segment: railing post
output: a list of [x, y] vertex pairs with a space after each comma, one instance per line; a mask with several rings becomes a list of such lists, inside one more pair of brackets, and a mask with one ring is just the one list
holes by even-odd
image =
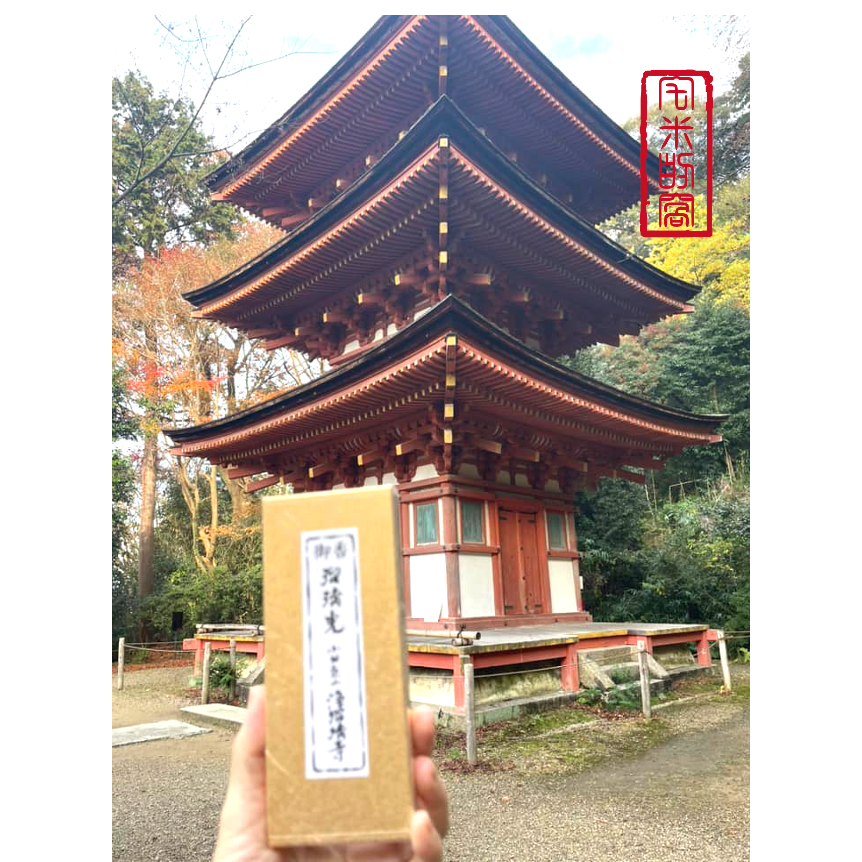
[[211, 641], [206, 641], [204, 647], [203, 665], [202, 674], [201, 703], [208, 704], [209, 697], [211, 645]]
[[724, 684], [724, 688], [728, 693], [732, 691], [730, 672], [729, 667], [725, 634], [724, 630], [718, 630], [718, 642], [719, 652]]
[[647, 718], [651, 718], [651, 703], [649, 673], [645, 645], [644, 641], [640, 640], [637, 642], [638, 654], [638, 661], [640, 680], [643, 715]]
[[464, 688], [465, 702], [464, 706], [465, 710], [466, 742], [467, 758], [470, 765], [477, 765], [477, 759], [475, 719], [475, 708], [474, 669], [472, 659], [463, 661]]
[[118, 645], [118, 656], [117, 679], [117, 686], [118, 690], [123, 690], [124, 684], [124, 663], [125, 641], [125, 637], [120, 637]]
[[236, 646], [237, 642], [235, 637], [230, 639], [230, 664], [231, 674], [229, 690], [229, 699], [232, 701], [236, 696], [236, 669], [237, 657]]

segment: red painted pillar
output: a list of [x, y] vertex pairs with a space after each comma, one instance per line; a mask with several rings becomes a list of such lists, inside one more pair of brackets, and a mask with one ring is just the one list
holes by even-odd
[[454, 701], [455, 712], [463, 714], [465, 705], [465, 697], [464, 678], [462, 668], [460, 655], [452, 655], [453, 673]]
[[257, 643], [256, 653], [256, 657], [259, 662], [264, 656], [265, 652], [264, 648], [265, 644], [264, 640]]
[[703, 631], [698, 641], [697, 652], [697, 662], [699, 665], [708, 667], [711, 666], [710, 647], [708, 637], [708, 631]]
[[202, 662], [204, 647], [203, 641], [196, 637], [196, 644], [194, 666], [193, 675], [196, 677], [201, 676], [202, 672]]
[[567, 691], [576, 691], [580, 688], [577, 649], [577, 644], [568, 644], [561, 671], [562, 688]]

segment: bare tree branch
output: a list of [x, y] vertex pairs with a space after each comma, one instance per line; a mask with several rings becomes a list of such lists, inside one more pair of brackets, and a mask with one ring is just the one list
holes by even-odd
[[111, 206], [117, 207], [130, 193], [165, 166], [175, 154], [180, 145], [194, 126], [212, 90], [219, 78], [221, 71], [232, 52], [233, 48], [243, 29], [252, 16], [248, 16], [240, 25], [223, 56], [219, 66], [193, 116], [180, 136], [176, 140], [167, 154], [150, 170], [117, 197]]

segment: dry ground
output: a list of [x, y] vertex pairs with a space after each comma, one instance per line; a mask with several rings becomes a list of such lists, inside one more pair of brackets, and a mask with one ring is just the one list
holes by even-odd
[[[480, 768], [472, 772], [458, 756], [460, 740], [451, 734], [441, 739], [439, 759], [450, 796], [453, 827], [445, 845], [447, 862], [560, 862], [564, 860], [684, 859], [688, 862], [732, 862], [749, 859], [749, 753], [748, 668], [734, 668], [736, 692], [732, 697], [707, 696], [658, 711], [650, 724], [638, 718], [578, 727], [593, 717], [576, 710], [561, 710], [485, 730], [479, 742]], [[215, 729], [209, 734], [180, 740], [145, 743], [113, 749], [113, 801], [114, 859], [118, 862], [195, 862], [210, 859], [227, 778], [232, 731]], [[190, 702], [186, 688], [191, 669], [163, 668], [126, 673], [126, 691], [113, 693], [113, 726], [183, 717], [178, 708]], [[714, 678], [690, 686], [689, 693], [715, 693], [720, 679]]]

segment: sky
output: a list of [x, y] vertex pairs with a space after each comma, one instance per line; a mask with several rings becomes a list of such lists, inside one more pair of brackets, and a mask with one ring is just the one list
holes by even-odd
[[[718, 16], [689, 16], [676, 20], [632, 8], [622, 13], [617, 5], [601, 10], [580, 8], [567, 12], [544, 5], [541, 11], [522, 9], [508, 16], [569, 79], [614, 120], [621, 124], [638, 113], [640, 79], [644, 70], [654, 68], [692, 68], [709, 70], [715, 78], [715, 95], [726, 89], [736, 73], [736, 56], [714, 42]], [[301, 10], [287, 4], [253, 13], [241, 32], [226, 71], [235, 71], [251, 64], [260, 64], [217, 82], [201, 114], [205, 131], [212, 134], [217, 145], [235, 153], [273, 122], [307, 91], [372, 25], [379, 15], [358, 4], [333, 11], [331, 6]], [[209, 68], [216, 67], [246, 14], [238, 15], [236, 7], [195, 15], [171, 7], [163, 13], [129, 8], [120, 14], [124, 20], [114, 30], [110, 56], [113, 76], [135, 68], [145, 74], [159, 91], [184, 95], [199, 105], [212, 76]], [[199, 47], [199, 33], [207, 47], [206, 57]], [[299, 47], [301, 53], [274, 60]]]

